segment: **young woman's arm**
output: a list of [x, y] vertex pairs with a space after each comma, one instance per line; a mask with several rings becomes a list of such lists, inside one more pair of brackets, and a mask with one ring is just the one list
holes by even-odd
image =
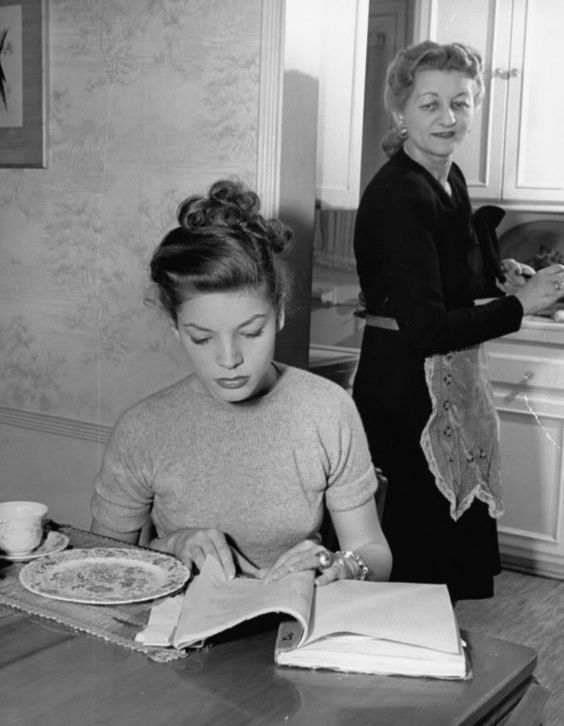
[[[341, 550], [356, 553], [368, 567], [368, 573], [366, 579], [380, 581], [388, 579], [392, 565], [392, 556], [389, 546], [380, 526], [374, 499], [371, 499], [364, 504], [351, 510], [331, 512], [331, 517]], [[359, 567], [353, 558], [346, 558], [345, 563], [350, 572], [346, 576], [354, 578], [359, 574]], [[329, 582], [329, 573], [324, 573], [318, 580], [318, 584], [324, 584], [326, 575]]]
[[93, 517], [90, 529], [93, 533], [119, 540], [133, 544], [137, 544], [139, 540], [140, 530], [127, 533], [117, 532], [103, 525]]
[[217, 529], [209, 528], [183, 528], [152, 540], [149, 544], [149, 547], [158, 551], [169, 553], [175, 556], [191, 569], [195, 566], [200, 570], [207, 556], [214, 556], [221, 565], [228, 579], [235, 577], [237, 568], [248, 574], [253, 574], [257, 569], [230, 547], [224, 534]]
[[[196, 567], [201, 568], [206, 557], [210, 555], [215, 556], [222, 566], [228, 578], [232, 579], [236, 573], [236, 566], [243, 572], [253, 574], [258, 570], [237, 553], [232, 550], [225, 539], [225, 535], [217, 530], [210, 529], [184, 528], [154, 539], [147, 544], [149, 548], [175, 556], [190, 568]], [[97, 519], [93, 517], [90, 530], [94, 533], [132, 544], [138, 544], [141, 530], [128, 533], [117, 532], [100, 523]]]
[[[320, 572], [315, 581], [317, 585], [324, 585], [336, 579], [355, 579], [361, 575], [362, 567], [354, 555], [358, 556], [368, 569], [364, 579], [375, 580], [387, 580], [391, 571], [392, 557], [390, 549], [381, 528], [378, 518], [374, 499], [372, 498], [362, 505], [347, 511], [332, 512], [331, 516], [341, 549], [339, 553], [330, 553], [318, 540], [312, 539], [301, 542], [283, 554], [270, 569], [260, 571], [259, 577], [267, 580], [278, 579], [291, 572], [306, 570], [319, 570]], [[323, 557], [328, 558], [327, 564], [323, 563]], [[355, 554], [343, 556], [344, 552]]]

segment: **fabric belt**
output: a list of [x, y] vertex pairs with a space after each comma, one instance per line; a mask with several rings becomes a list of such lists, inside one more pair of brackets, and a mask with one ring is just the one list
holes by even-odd
[[399, 327], [396, 319], [389, 317], [372, 315], [368, 314], [365, 317], [365, 323], [370, 326], [381, 328], [389, 330], [399, 331]]

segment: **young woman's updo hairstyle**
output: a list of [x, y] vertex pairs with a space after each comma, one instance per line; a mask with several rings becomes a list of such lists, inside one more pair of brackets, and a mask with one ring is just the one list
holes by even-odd
[[166, 235], [153, 255], [150, 265], [151, 279], [156, 286], [160, 303], [175, 324], [178, 307], [193, 295], [211, 292], [230, 292], [245, 289], [262, 289], [270, 299], [278, 315], [283, 311], [287, 285], [286, 270], [278, 256], [287, 249], [292, 237], [292, 231], [277, 219], [266, 219], [259, 213], [260, 203], [258, 196], [244, 187], [240, 182], [221, 180], [211, 186], [207, 196], [191, 196], [181, 203], [178, 209], [178, 226]]
[[[479, 106], [484, 92], [482, 57], [478, 51], [462, 43], [442, 44], [431, 41], [424, 41], [401, 50], [388, 67], [385, 81], [384, 104], [393, 119], [393, 114], [402, 111], [411, 94], [416, 74], [421, 71], [429, 70], [448, 71], [458, 71], [468, 76], [475, 84], [474, 103]], [[382, 141], [382, 148], [390, 157], [404, 145], [399, 130], [395, 124]]]

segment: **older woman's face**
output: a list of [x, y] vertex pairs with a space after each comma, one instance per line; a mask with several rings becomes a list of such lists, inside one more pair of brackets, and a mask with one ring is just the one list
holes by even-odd
[[416, 74], [412, 92], [402, 112], [396, 115], [397, 124], [407, 127], [406, 151], [416, 158], [426, 158], [430, 161], [449, 158], [464, 140], [470, 129], [474, 113], [474, 82], [466, 75], [457, 71], [422, 70]]

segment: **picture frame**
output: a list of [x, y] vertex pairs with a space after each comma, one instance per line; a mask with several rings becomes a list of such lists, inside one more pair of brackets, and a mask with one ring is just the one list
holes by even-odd
[[47, 0], [0, 0], [0, 168], [47, 168], [47, 70], [46, 66], [47, 32]]

